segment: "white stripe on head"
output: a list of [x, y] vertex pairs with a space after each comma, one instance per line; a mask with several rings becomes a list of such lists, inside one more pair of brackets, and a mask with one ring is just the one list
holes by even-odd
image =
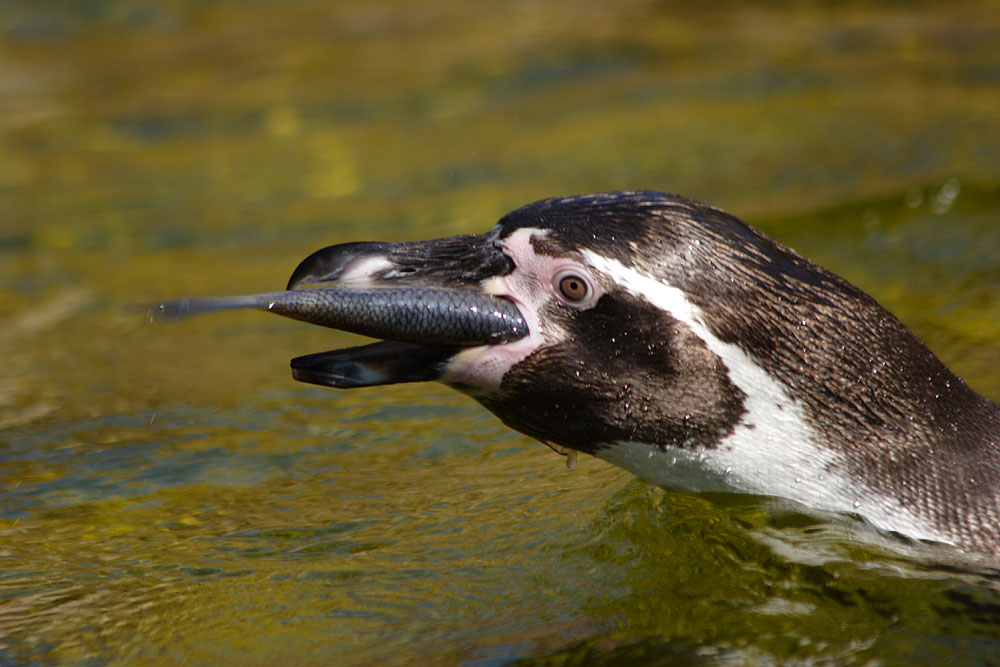
[[817, 509], [858, 513], [880, 528], [894, 530], [917, 538], [947, 541], [940, 533], [899, 505], [897, 501], [847, 477], [843, 455], [826, 446], [809, 423], [801, 405], [789, 395], [787, 387], [764, 370], [746, 351], [734, 344], [724, 342], [707, 328], [702, 311], [681, 290], [587, 249], [581, 251], [588, 263], [620, 288], [658, 308], [690, 328], [725, 365], [732, 383], [745, 393], [745, 414], [732, 433], [713, 448], [670, 447], [665, 453], [654, 443], [618, 443], [613, 447], [598, 451], [597, 455], [658, 485], [687, 491], [733, 491], [785, 497]]

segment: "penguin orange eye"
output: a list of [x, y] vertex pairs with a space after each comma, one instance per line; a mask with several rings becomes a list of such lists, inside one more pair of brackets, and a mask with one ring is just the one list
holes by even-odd
[[590, 293], [590, 287], [586, 280], [575, 274], [567, 274], [558, 279], [558, 288], [560, 292], [568, 301], [577, 302], [584, 300]]

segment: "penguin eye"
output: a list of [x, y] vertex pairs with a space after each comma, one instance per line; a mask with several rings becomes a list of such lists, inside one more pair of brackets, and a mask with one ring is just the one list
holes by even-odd
[[563, 273], [556, 277], [556, 284], [561, 295], [570, 302], [580, 302], [587, 298], [591, 292], [591, 287], [585, 279], [574, 273]]

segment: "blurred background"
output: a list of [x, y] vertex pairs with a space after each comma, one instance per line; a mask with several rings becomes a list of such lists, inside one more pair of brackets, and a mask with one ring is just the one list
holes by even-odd
[[1000, 397], [1000, 9], [995, 1], [746, 3], [631, 0], [616, 2], [422, 2], [7, 0], [0, 4], [0, 430], [0, 663], [368, 663], [509, 664], [815, 661], [987, 662], [1000, 653], [1000, 600], [994, 588], [850, 541], [853, 528], [747, 498], [708, 498], [663, 492], [595, 460], [568, 472], [551, 452], [505, 428], [472, 402], [435, 384], [337, 392], [293, 383], [286, 364], [294, 356], [356, 343], [353, 337], [249, 312], [152, 326], [123, 306], [162, 298], [279, 290], [298, 261], [322, 245], [355, 240], [399, 240], [485, 231], [509, 209], [548, 196], [641, 187], [671, 191], [725, 208], [861, 286], [893, 311], [975, 388], [995, 400]]

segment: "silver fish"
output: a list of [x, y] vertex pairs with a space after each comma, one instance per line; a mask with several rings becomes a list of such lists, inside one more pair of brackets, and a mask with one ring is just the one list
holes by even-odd
[[512, 301], [471, 289], [378, 288], [361, 290], [328, 288], [311, 288], [241, 296], [192, 298], [164, 302], [148, 307], [149, 321], [178, 318], [213, 311], [248, 308], [268, 311], [297, 320], [384, 340], [462, 346], [504, 343], [522, 338], [529, 333], [524, 318]]

